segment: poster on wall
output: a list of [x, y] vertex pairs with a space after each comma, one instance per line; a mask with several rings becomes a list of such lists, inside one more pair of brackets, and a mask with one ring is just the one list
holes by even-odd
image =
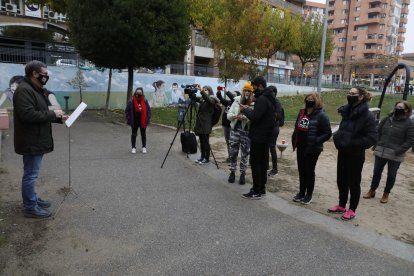
[[25, 15], [29, 17], [34, 17], [41, 18], [41, 10], [40, 5], [34, 4], [25, 4]]

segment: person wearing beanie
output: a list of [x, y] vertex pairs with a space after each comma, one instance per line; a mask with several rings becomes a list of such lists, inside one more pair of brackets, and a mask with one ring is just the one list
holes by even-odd
[[235, 173], [237, 169], [237, 158], [240, 147], [241, 152], [240, 169], [240, 175], [239, 184], [241, 185], [245, 184], [245, 174], [247, 167], [248, 158], [250, 150], [250, 140], [248, 136], [249, 122], [246, 116], [240, 113], [240, 105], [244, 105], [249, 106], [252, 104], [252, 96], [253, 88], [250, 83], [246, 83], [243, 88], [241, 96], [235, 97], [234, 101], [230, 108], [228, 112], [227, 117], [230, 121], [231, 128], [230, 137], [230, 174], [228, 180], [229, 183], [235, 183]]
[[250, 149], [250, 163], [253, 179], [253, 187], [249, 192], [242, 195], [243, 198], [250, 199], [261, 199], [266, 192], [267, 172], [269, 160], [269, 153], [268, 155], [269, 146], [277, 116], [276, 103], [276, 99], [273, 92], [267, 88], [266, 80], [261, 76], [259, 76], [254, 78], [251, 83], [255, 99], [254, 109], [246, 105], [240, 105], [240, 112], [247, 117], [250, 121], [249, 137], [251, 142]]

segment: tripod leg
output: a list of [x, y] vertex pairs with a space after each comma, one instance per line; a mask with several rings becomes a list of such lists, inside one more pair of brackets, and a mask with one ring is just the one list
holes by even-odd
[[[175, 140], [178, 133], [181, 127], [184, 123], [187, 113], [190, 108], [191, 105], [192, 107], [192, 103], [190, 103], [187, 108], [179, 125], [171, 143], [166, 155], [162, 163], [161, 167], [162, 169], [167, 158]], [[188, 154], [187, 152], [187, 156], [188, 158]], [[191, 121], [191, 118], [190, 119]]]

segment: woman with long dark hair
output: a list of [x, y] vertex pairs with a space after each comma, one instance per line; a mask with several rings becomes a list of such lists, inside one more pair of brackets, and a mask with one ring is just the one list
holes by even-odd
[[[365, 150], [375, 145], [377, 138], [376, 122], [373, 114], [369, 111], [368, 102], [373, 97], [363, 87], [354, 87], [348, 92], [347, 97], [348, 104], [339, 108], [338, 111], [342, 117], [338, 131], [334, 134], [333, 138], [335, 145], [338, 150], [337, 169], [337, 184], [339, 192], [339, 203], [335, 206], [329, 209], [328, 212], [335, 213], [343, 213], [342, 220], [350, 220], [355, 218], [361, 192], [361, 175], [365, 159]], [[348, 194], [350, 194], [350, 200], [349, 209], [345, 209], [348, 199]]]
[[405, 153], [408, 150], [414, 145], [414, 123], [410, 118], [412, 111], [412, 107], [410, 103], [406, 101], [399, 101], [395, 104], [394, 111], [382, 120], [381, 121], [378, 128], [378, 141], [374, 151], [375, 159], [373, 174], [370, 190], [362, 197], [367, 199], [375, 197], [375, 192], [379, 185], [384, 167], [387, 163], [388, 165], [386, 184], [382, 197], [380, 200], [381, 203], [387, 203], [389, 195], [395, 183], [397, 172], [402, 161], [404, 161]]
[[150, 106], [148, 102], [145, 98], [142, 87], [138, 87], [135, 91], [133, 96], [129, 101], [125, 110], [127, 124], [131, 126], [132, 133], [131, 136], [131, 153], [136, 154], [136, 140], [138, 129], [140, 129], [142, 145], [142, 152], [147, 154], [146, 143], [146, 129], [150, 122], [151, 114], [151, 110]]

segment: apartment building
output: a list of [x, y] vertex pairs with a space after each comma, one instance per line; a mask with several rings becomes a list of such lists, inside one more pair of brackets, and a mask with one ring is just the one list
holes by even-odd
[[410, 0], [329, 0], [328, 5], [328, 27], [333, 30], [334, 36], [335, 48], [330, 59], [326, 62], [325, 69], [325, 74], [330, 74], [334, 80], [349, 82], [354, 78], [365, 79], [369, 79], [371, 86], [376, 82], [383, 78], [384, 72], [389, 66], [390, 57], [398, 57], [403, 51], [403, 44], [405, 40], [406, 26], [409, 10]]
[[[190, 75], [193, 71], [195, 75], [218, 76], [217, 68], [213, 68], [214, 62], [214, 51], [212, 43], [208, 39], [200, 30], [193, 29], [192, 33], [191, 46], [188, 50], [184, 60], [183, 68], [176, 68], [180, 71], [184, 70]], [[281, 82], [282, 80], [289, 80], [292, 70], [294, 70], [293, 64], [289, 57], [281, 52], [279, 52], [271, 58], [269, 66], [269, 74], [270, 78], [269, 81], [274, 82]], [[263, 0], [273, 6], [282, 7], [290, 10], [295, 13], [302, 13], [303, 5], [305, 1], [295, 0]], [[266, 60], [258, 60], [258, 64], [261, 69], [264, 69], [266, 65]], [[175, 71], [173, 67], [171, 71]]]

